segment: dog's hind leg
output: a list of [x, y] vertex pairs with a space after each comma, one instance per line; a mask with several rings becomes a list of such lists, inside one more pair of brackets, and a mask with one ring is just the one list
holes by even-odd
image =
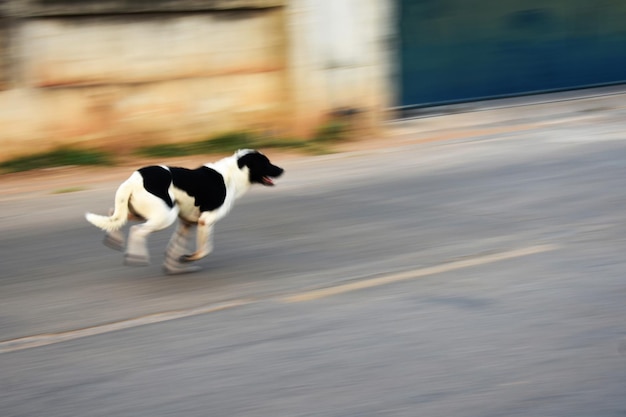
[[[104, 245], [114, 250], [120, 251], [124, 251], [125, 242], [124, 236], [121, 230], [117, 230], [113, 231], [106, 231], [103, 241]], [[113, 215], [114, 210], [112, 207], [109, 211], [109, 216]]]
[[[104, 245], [114, 250], [123, 251], [125, 247], [125, 239], [124, 234], [121, 229], [113, 231], [106, 231], [103, 241]], [[133, 213], [129, 212], [127, 217], [129, 221], [143, 221], [146, 220]], [[109, 211], [109, 216], [113, 216], [114, 211], [113, 207]]]
[[180, 262], [180, 257], [187, 252], [190, 230], [193, 225], [180, 219], [179, 224], [171, 238], [168, 244], [165, 255], [165, 260], [163, 266], [164, 272], [169, 275], [189, 273], [201, 270], [201, 268], [194, 265], [184, 264]]
[[202, 222], [202, 218], [198, 225], [197, 234], [196, 241], [197, 239], [196, 247], [196, 251], [191, 254], [187, 254], [180, 257], [180, 262], [190, 262], [195, 261], [201, 259], [205, 257], [211, 253], [213, 249], [213, 224], [211, 223]]
[[106, 232], [103, 240], [103, 244], [111, 249], [118, 251], [123, 251], [125, 246], [124, 236], [121, 230], [110, 232]]
[[146, 223], [141, 225], [135, 225], [130, 228], [124, 263], [127, 265], [140, 266], [150, 264], [150, 259], [147, 247], [147, 236], [154, 230]]
[[136, 266], [149, 265], [150, 259], [147, 244], [147, 238], [149, 234], [155, 231], [161, 230], [171, 225], [176, 219], [178, 215], [178, 209], [176, 206], [171, 209], [165, 206], [160, 209], [153, 209], [150, 216], [145, 216], [149, 219], [145, 223], [132, 226], [130, 229], [125, 255], [125, 264]]

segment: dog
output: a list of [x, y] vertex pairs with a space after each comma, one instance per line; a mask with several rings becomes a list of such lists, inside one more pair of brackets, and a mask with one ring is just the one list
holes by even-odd
[[[196, 169], [159, 165], [140, 168], [118, 187], [115, 196], [115, 204], [108, 217], [86, 212], [86, 220], [106, 232], [104, 243], [113, 249], [124, 250], [124, 237], [120, 230], [128, 220], [145, 221], [141, 224], [131, 226], [125, 251], [125, 265], [148, 265], [150, 261], [146, 240], [150, 233], [166, 228], [179, 219], [178, 225], [167, 246], [163, 267], [166, 274], [177, 274], [197, 271], [201, 268], [188, 264], [206, 257], [213, 249], [213, 225], [231, 211], [236, 200], [243, 196], [253, 184], [274, 186], [274, 179], [280, 177], [284, 172], [283, 168], [273, 165], [267, 157], [257, 150], [243, 149], [214, 163], [208, 163]], [[195, 253], [185, 254], [190, 229], [197, 226]]]

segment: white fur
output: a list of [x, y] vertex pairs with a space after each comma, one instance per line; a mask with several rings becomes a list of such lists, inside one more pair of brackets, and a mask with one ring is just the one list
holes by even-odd
[[[86, 212], [87, 221], [107, 232], [108, 244], [117, 248], [123, 248], [123, 238], [116, 232], [135, 214], [148, 220], [144, 223], [131, 226], [126, 251], [126, 262], [137, 264], [145, 264], [150, 262], [145, 239], [152, 232], [166, 228], [180, 218], [181, 222], [171, 241], [166, 254], [166, 268], [178, 268], [172, 259], [179, 259], [183, 262], [195, 261], [209, 254], [213, 249], [212, 239], [213, 225], [231, 210], [236, 200], [245, 194], [250, 187], [248, 167], [238, 168], [238, 159], [253, 150], [239, 150], [232, 156], [204, 165], [215, 170], [223, 176], [227, 191], [224, 203], [217, 209], [201, 213], [194, 203], [194, 198], [189, 196], [185, 191], [170, 186], [169, 192], [171, 199], [177, 203], [171, 208], [160, 198], [150, 193], [144, 188], [142, 175], [136, 170], [116, 191], [114, 211], [109, 217]], [[190, 255], [174, 254], [173, 249], [183, 246], [176, 241], [188, 234], [189, 225], [197, 225], [196, 251]], [[131, 213], [129, 207], [133, 208]]]
[[126, 181], [121, 184], [116, 192], [114, 211], [112, 215], [108, 216], [104, 216], [91, 213], [86, 213], [86, 220], [105, 231], [110, 232], [118, 230], [126, 224], [129, 214], [128, 206], [131, 195], [143, 188], [143, 181], [141, 176], [138, 172], [134, 172]]

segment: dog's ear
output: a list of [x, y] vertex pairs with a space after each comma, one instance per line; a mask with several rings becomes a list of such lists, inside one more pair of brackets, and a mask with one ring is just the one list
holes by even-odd
[[256, 162], [257, 164], [263, 159], [268, 159], [258, 151], [249, 151], [238, 158], [237, 162], [240, 169], [246, 166], [251, 169]]
[[256, 150], [252, 149], [239, 149], [234, 153], [234, 157], [237, 159], [238, 165], [240, 169], [245, 165], [245, 160], [243, 163], [241, 159], [251, 154], [259, 154], [261, 153]]

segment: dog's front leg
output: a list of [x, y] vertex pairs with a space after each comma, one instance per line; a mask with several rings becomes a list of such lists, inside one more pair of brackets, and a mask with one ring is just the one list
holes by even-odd
[[165, 256], [165, 260], [163, 265], [163, 269], [166, 274], [171, 275], [190, 273], [199, 271], [201, 268], [195, 265], [191, 265], [187, 262], [182, 263], [181, 257], [187, 250], [188, 239], [192, 226], [192, 224], [181, 219], [177, 228], [171, 238], [166, 250]]
[[196, 251], [192, 254], [180, 256], [180, 262], [192, 262], [203, 258], [212, 252], [213, 248], [213, 228], [215, 217], [212, 212], [204, 212], [200, 217], [197, 224]]
[[181, 219], [178, 224], [178, 225], [169, 242], [167, 246], [165, 254], [167, 258], [179, 260], [180, 256], [187, 252], [187, 244], [191, 228], [193, 224]]

